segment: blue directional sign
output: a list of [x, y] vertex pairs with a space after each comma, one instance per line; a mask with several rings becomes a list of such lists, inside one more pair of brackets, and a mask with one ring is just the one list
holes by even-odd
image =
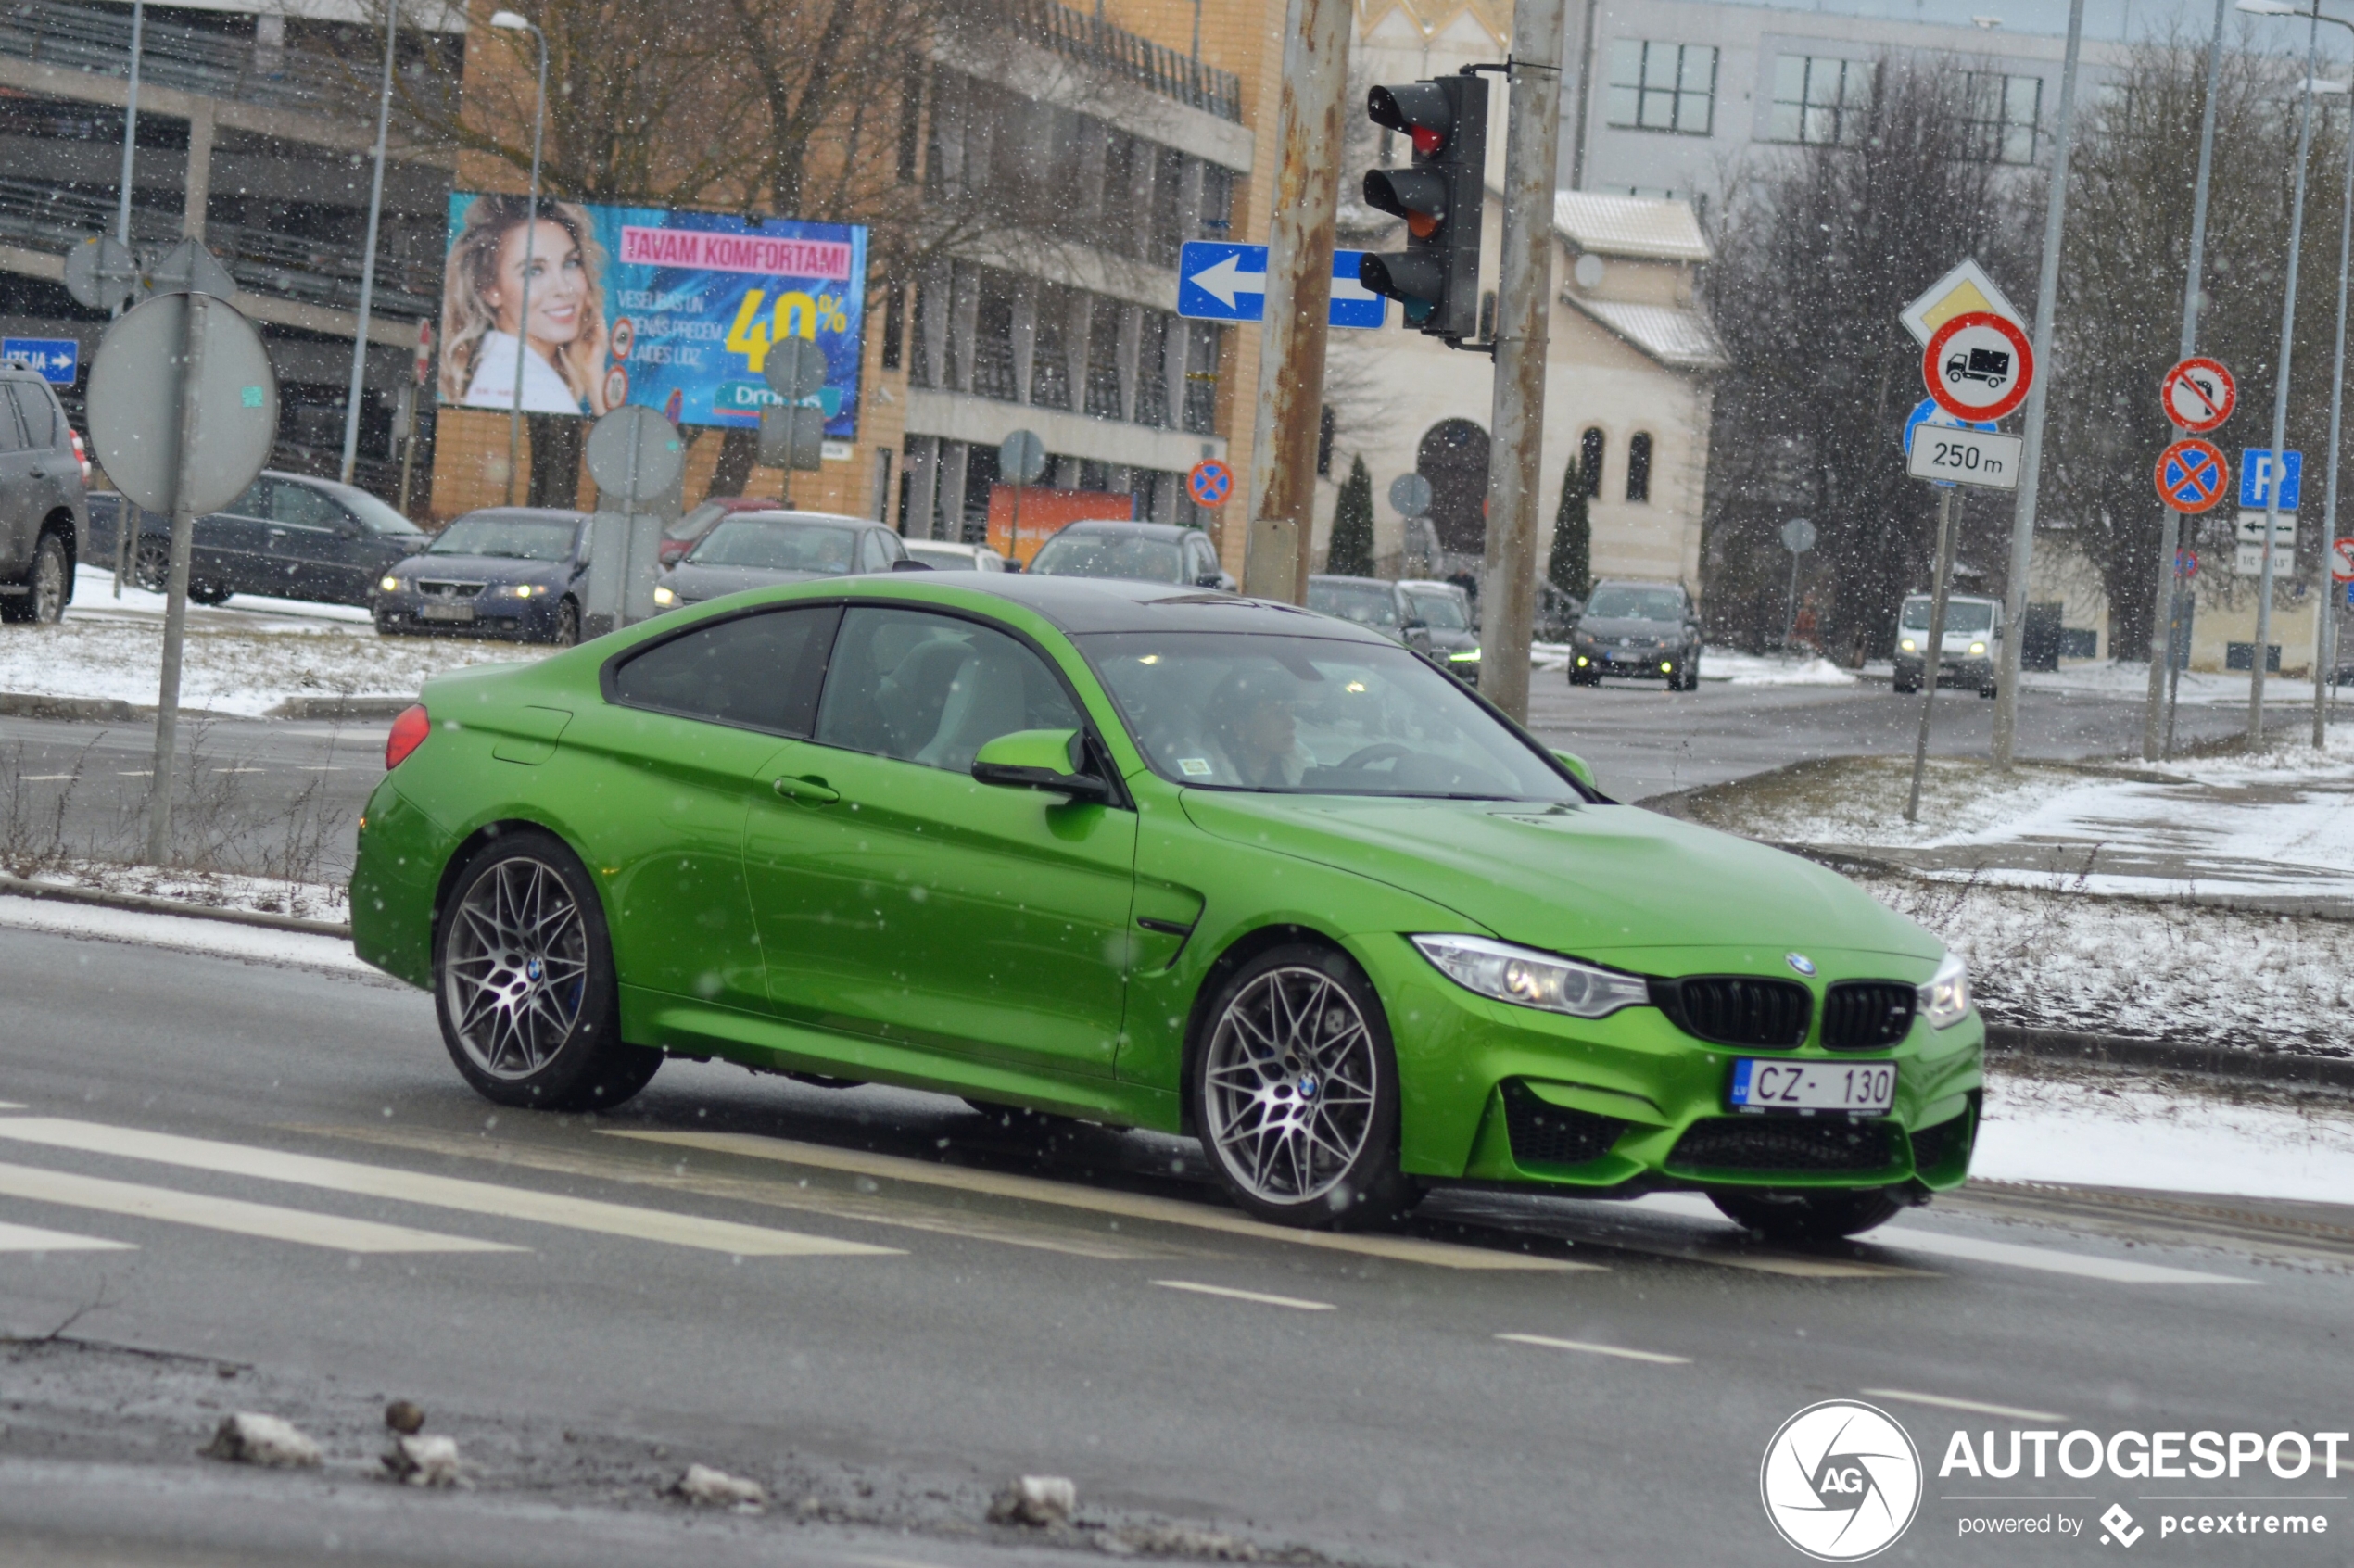
[[[1256, 322], [1263, 319], [1266, 285], [1267, 247], [1221, 241], [1188, 242], [1181, 249], [1178, 312], [1182, 317], [1227, 322]], [[1361, 251], [1335, 250], [1329, 321], [1335, 327], [1378, 328], [1385, 323], [1386, 300], [1359, 282], [1358, 266]]]
[[[1903, 427], [1902, 445], [1906, 456], [1910, 456], [1917, 429], [1925, 424], [1948, 427], [1968, 428], [1992, 432], [1999, 430], [1999, 424], [1992, 422], [1964, 422], [1940, 409], [1934, 399], [1924, 398], [1910, 411]], [[1933, 487], [1955, 487], [1956, 482], [1949, 480], [1930, 480]]]
[[57, 386], [72, 386], [77, 379], [79, 348], [77, 340], [70, 338], [60, 339], [0, 337], [0, 361], [19, 362], [41, 374], [47, 381]]
[[[2245, 509], [2263, 509], [2272, 504], [2267, 494], [2273, 468], [2273, 452], [2268, 449], [2243, 449], [2239, 506]], [[2295, 449], [2281, 452], [2281, 478], [2277, 509], [2285, 512], [2298, 510], [2302, 453]]]

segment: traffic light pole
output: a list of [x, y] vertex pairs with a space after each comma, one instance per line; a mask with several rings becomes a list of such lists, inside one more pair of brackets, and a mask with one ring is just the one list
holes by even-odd
[[1322, 413], [1348, 40], [1354, 12], [1350, 0], [1288, 0], [1273, 208], [1269, 232], [1264, 320], [1248, 499], [1250, 507], [1243, 580], [1245, 594], [1298, 603], [1305, 600], [1312, 528], [1316, 451]]
[[1532, 626], [1538, 557], [1537, 537], [1551, 286], [1550, 269], [1566, 0], [1517, 0], [1511, 67], [1500, 278], [1494, 341], [1495, 364], [1488, 507], [1482, 592], [1482, 694], [1518, 721], [1527, 719]]

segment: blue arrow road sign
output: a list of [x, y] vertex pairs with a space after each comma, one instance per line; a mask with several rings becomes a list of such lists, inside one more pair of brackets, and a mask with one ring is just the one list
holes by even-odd
[[[2268, 449], [2243, 449], [2239, 506], [2246, 509], [2262, 509], [2272, 504], [2266, 493], [2272, 475], [2273, 452]], [[2301, 474], [2301, 451], [2285, 449], [2281, 455], [2282, 474], [2276, 509], [2283, 512], [2297, 511]]]
[[[1925, 424], [1993, 432], [1999, 429], [1998, 424], [1989, 422], [1964, 422], [1940, 409], [1933, 399], [1924, 398], [1910, 411], [1903, 429], [1901, 445], [1909, 458], [1917, 429]], [[1956, 481], [1930, 480], [1934, 487], [1955, 487]]]
[[20, 338], [0, 338], [0, 360], [19, 362], [39, 373], [51, 384], [70, 386], [77, 380], [79, 347], [76, 339]]
[[[1186, 243], [1180, 251], [1178, 314], [1184, 317], [1223, 322], [1256, 322], [1264, 318], [1267, 247], [1220, 241], [1198, 241]], [[1361, 251], [1338, 250], [1334, 253], [1334, 279], [1328, 321], [1335, 327], [1380, 328], [1385, 321], [1386, 299], [1364, 288], [1357, 274]]]

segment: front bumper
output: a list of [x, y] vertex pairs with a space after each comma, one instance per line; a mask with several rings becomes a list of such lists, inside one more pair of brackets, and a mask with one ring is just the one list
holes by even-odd
[[[1943, 687], [1960, 687], [1980, 689], [1995, 684], [1996, 666], [1993, 654], [1983, 656], [1948, 655], [1940, 660], [1939, 686]], [[1908, 655], [1899, 651], [1893, 659], [1893, 677], [1899, 685], [1917, 685], [1921, 680], [1924, 663], [1919, 654]]]
[[[532, 640], [545, 639], [554, 636], [560, 596], [551, 591], [519, 600], [502, 588], [487, 588], [474, 596], [458, 600], [424, 595], [411, 589], [389, 593], [378, 588], [372, 596], [371, 608], [380, 630], [443, 635], [469, 635]], [[472, 614], [455, 617], [440, 613], [457, 606], [470, 610]]]
[[1677, 645], [1652, 649], [1635, 649], [1609, 646], [1574, 645], [1569, 664], [1573, 674], [1586, 677], [1603, 676], [1640, 678], [1664, 678], [1675, 674], [1681, 674], [1689, 665], [1694, 651]]

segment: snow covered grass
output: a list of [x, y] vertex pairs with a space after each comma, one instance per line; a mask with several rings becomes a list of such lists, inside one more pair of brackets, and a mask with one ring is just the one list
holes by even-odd
[[1858, 683], [1857, 675], [1820, 656], [1803, 658], [1753, 655], [1725, 648], [1707, 647], [1702, 655], [1701, 677], [1702, 680], [1722, 681], [1734, 686], [1852, 686]]
[[323, 921], [343, 921], [348, 917], [348, 889], [336, 883], [208, 871], [173, 869], [77, 858], [30, 870], [23, 879], [54, 885], [165, 899], [204, 907], [271, 914]]
[[[184, 707], [224, 714], [259, 715], [295, 696], [412, 697], [430, 675], [471, 664], [535, 659], [543, 650], [494, 641], [452, 638], [379, 638], [364, 610], [239, 596], [220, 608], [191, 607], [185, 638], [181, 694]], [[161, 597], [127, 588], [122, 601], [112, 599], [110, 575], [84, 566], [77, 575], [76, 599], [55, 627], [13, 626], [0, 634], [0, 690], [52, 697], [111, 699], [148, 706], [157, 701], [162, 639]]]
[[[2149, 662], [2106, 661], [2065, 665], [2057, 672], [2021, 672], [2022, 685], [2031, 689], [2099, 695], [2137, 702], [2146, 699]], [[2176, 699], [2183, 704], [2222, 705], [2246, 702], [2249, 684], [2246, 672], [2201, 672], [2183, 671]], [[2268, 678], [2267, 703], [2311, 702], [2310, 677], [2293, 679], [2275, 675]]]
[[210, 920], [19, 897], [0, 896], [0, 928], [37, 931], [117, 943], [162, 948], [393, 983], [357, 957], [348, 940], [326, 935], [272, 929]]
[[1771, 842], [1892, 846], [1923, 845], [1997, 828], [2086, 781], [2086, 774], [2078, 768], [2025, 765], [2001, 775], [1981, 761], [1931, 758], [1925, 775], [1919, 821], [1907, 823], [1903, 815], [1910, 780], [1910, 757], [1843, 757], [1806, 763], [1705, 791], [1690, 803], [1693, 816], [1716, 827]]

